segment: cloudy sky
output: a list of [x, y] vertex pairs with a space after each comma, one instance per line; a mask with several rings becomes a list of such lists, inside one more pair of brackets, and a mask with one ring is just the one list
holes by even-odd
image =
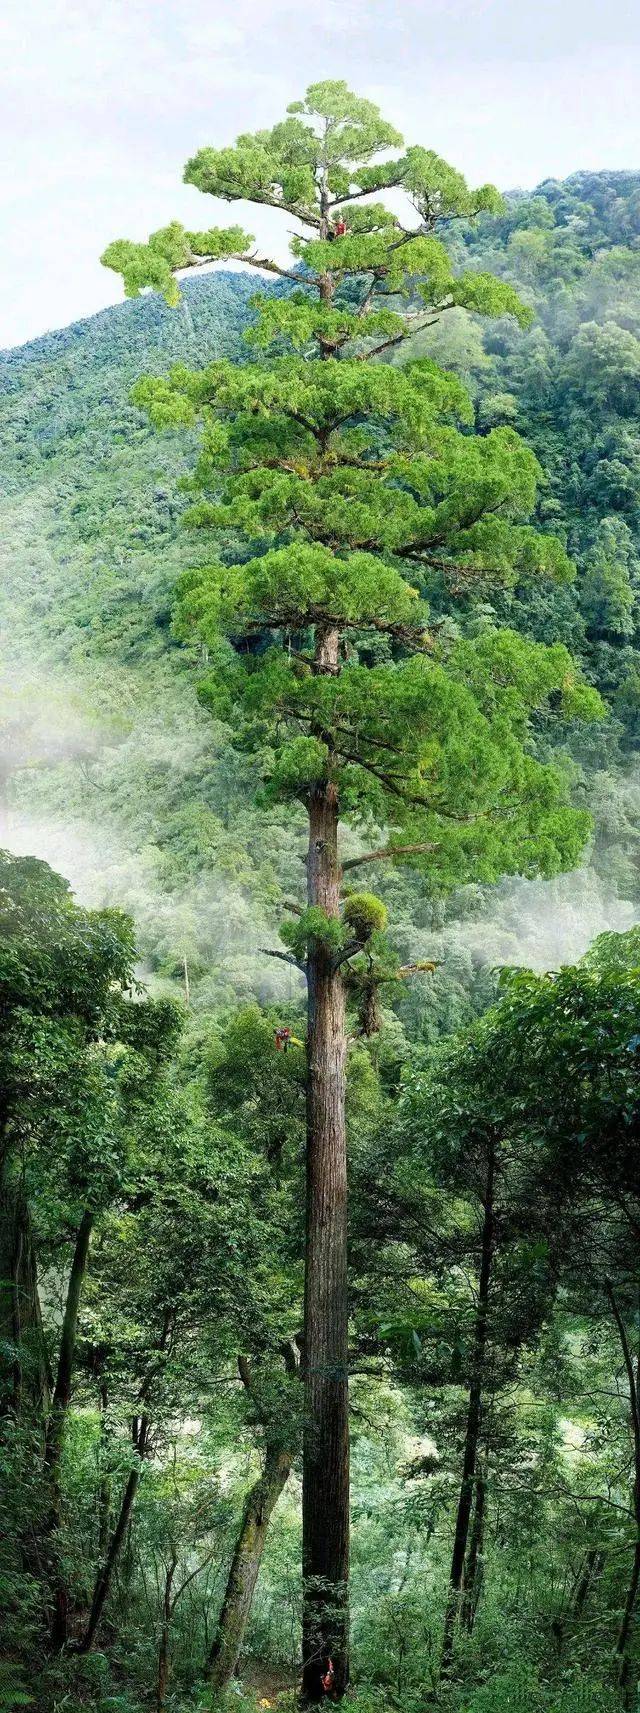
[[[114, 236], [140, 237], [174, 217], [201, 228], [216, 216], [196, 191], [181, 184], [182, 164], [202, 143], [225, 144], [240, 131], [271, 125], [312, 80], [335, 75], [376, 101], [410, 141], [420, 141], [442, 153], [477, 183], [491, 179], [505, 189], [586, 168], [639, 168], [640, 8], [637, 0], [322, 0], [317, 6], [289, 0], [52, 0], [4, 0], [0, 37], [0, 126], [4, 146], [0, 188], [2, 266], [0, 282], [0, 346], [10, 346], [119, 300], [119, 280], [99, 266], [99, 253]], [[249, 224], [261, 240], [275, 242], [269, 214]]]

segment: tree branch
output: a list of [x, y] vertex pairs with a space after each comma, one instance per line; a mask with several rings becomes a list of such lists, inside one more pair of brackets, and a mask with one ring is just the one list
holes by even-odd
[[393, 860], [399, 856], [414, 854], [432, 853], [440, 849], [439, 844], [432, 842], [422, 842], [418, 843], [395, 846], [382, 847], [373, 851], [348, 859], [342, 863], [343, 873], [358, 866], [376, 861]]
[[381, 184], [377, 187], [370, 187], [349, 192], [341, 196], [335, 198], [329, 201], [327, 206], [330, 208], [356, 200], [366, 196], [377, 195], [381, 190], [397, 188], [403, 188], [402, 178], [399, 178], [393, 186], [387, 183]]
[[291, 954], [275, 949], [260, 947], [259, 950], [261, 954], [284, 962], [300, 971], [306, 978], [307, 972], [306, 964], [298, 960]]
[[436, 969], [441, 966], [441, 960], [424, 960], [402, 966], [397, 970], [393, 979], [407, 979], [412, 975], [418, 973], [435, 973]]
[[292, 281], [297, 285], [306, 284], [319, 287], [319, 280], [315, 275], [309, 279], [298, 272], [284, 268], [267, 257], [259, 257], [254, 253], [238, 251], [224, 256], [205, 255], [201, 256], [194, 256], [193, 260], [174, 270], [177, 275], [223, 261], [236, 260], [254, 268], [271, 273]]
[[191, 1583], [208, 1567], [218, 1548], [214, 1546], [201, 1562], [187, 1576], [174, 1595], [171, 1604], [171, 1617], [173, 1615], [178, 1601]]
[[235, 258], [254, 268], [273, 273], [281, 277], [292, 281], [299, 286], [302, 284], [314, 286], [319, 288], [320, 282], [318, 277], [314, 276], [310, 278], [301, 276], [299, 272], [283, 268], [269, 258], [260, 258], [254, 255], [241, 254]]
[[640, 1469], [640, 1406], [632, 1356], [626, 1330], [610, 1279], [605, 1279], [605, 1291], [609, 1300], [619, 1336], [630, 1390], [630, 1409], [633, 1432], [635, 1456], [636, 1478]]
[[397, 345], [407, 338], [437, 323], [442, 313], [455, 306], [451, 303], [444, 303], [440, 306], [433, 306], [436, 312], [425, 319], [421, 320], [419, 325], [412, 325], [412, 318], [408, 318], [402, 330], [395, 335], [388, 338], [372, 349], [358, 355], [355, 360], [360, 361], [370, 360], [388, 349]]
[[337, 973], [341, 966], [351, 957], [364, 950], [366, 942], [358, 939], [353, 939], [336, 957], [332, 963], [332, 967], [333, 973]]
[[305, 615], [299, 611], [261, 616], [244, 620], [243, 629], [247, 632], [260, 631], [266, 628], [290, 630], [295, 632], [304, 630], [307, 625], [319, 624], [364, 632], [372, 630], [394, 637], [398, 640], [415, 647], [422, 642], [425, 653], [433, 648], [433, 639], [423, 625], [411, 625], [375, 617], [355, 619], [329, 613], [310, 607]]

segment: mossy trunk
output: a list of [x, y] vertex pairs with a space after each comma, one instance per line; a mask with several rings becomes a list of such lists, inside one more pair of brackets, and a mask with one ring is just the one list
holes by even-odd
[[211, 1687], [217, 1693], [225, 1689], [233, 1677], [242, 1647], [271, 1517], [289, 1476], [292, 1458], [289, 1453], [276, 1447], [267, 1447], [263, 1473], [251, 1489], [245, 1502], [241, 1524], [234, 1551], [216, 1633], [209, 1657], [208, 1670]]

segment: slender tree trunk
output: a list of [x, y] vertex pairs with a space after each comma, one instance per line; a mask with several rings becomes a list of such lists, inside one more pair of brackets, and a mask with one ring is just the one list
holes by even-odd
[[633, 1512], [635, 1524], [635, 1538], [633, 1558], [624, 1609], [615, 1648], [615, 1657], [619, 1682], [623, 1691], [625, 1707], [631, 1708], [633, 1699], [630, 1681], [629, 1645], [640, 1585], [640, 1356], [634, 1361], [623, 1317], [610, 1281], [606, 1281], [605, 1285], [619, 1337], [629, 1386], [629, 1402], [630, 1422], [634, 1456]]
[[143, 1460], [147, 1449], [149, 1422], [146, 1416], [134, 1418], [133, 1431], [133, 1441], [137, 1459], [129, 1473], [124, 1490], [119, 1513], [104, 1561], [97, 1575], [87, 1627], [75, 1651], [81, 1654], [87, 1653], [91, 1647], [101, 1619], [104, 1607], [110, 1591], [113, 1576], [130, 1520], [140, 1480]]
[[169, 1648], [171, 1619], [173, 1610], [172, 1595], [172, 1586], [177, 1560], [173, 1557], [166, 1571], [160, 1636], [158, 1654], [158, 1667], [156, 1691], [156, 1713], [164, 1713], [170, 1670], [170, 1653]]
[[[45, 1439], [45, 1465], [49, 1479], [49, 1511], [46, 1533], [50, 1540], [60, 1523], [61, 1499], [60, 1471], [62, 1450], [67, 1413], [71, 1397], [78, 1317], [82, 1287], [86, 1271], [94, 1213], [86, 1209], [78, 1229], [68, 1284], [55, 1385]], [[51, 1555], [53, 1578], [53, 1606], [50, 1628], [51, 1645], [55, 1651], [61, 1651], [67, 1642], [69, 1618], [69, 1591], [54, 1549]]]
[[461, 1485], [457, 1512], [444, 1627], [441, 1669], [445, 1675], [451, 1662], [456, 1621], [459, 1611], [465, 1561], [467, 1554], [471, 1513], [476, 1477], [477, 1456], [482, 1417], [484, 1366], [487, 1335], [488, 1306], [494, 1236], [494, 1200], [495, 1150], [490, 1142], [485, 1190], [478, 1298], [474, 1332], [474, 1343]]
[[602, 1549], [592, 1548], [586, 1552], [574, 1589], [570, 1611], [571, 1619], [575, 1621], [579, 1619], [587, 1599], [595, 1583], [601, 1574], [604, 1566], [605, 1555]]
[[43, 1335], [37, 1280], [36, 1258], [30, 1216], [22, 1183], [12, 1176], [5, 1156], [2, 1175], [0, 1223], [0, 1334], [11, 1353], [0, 1385], [0, 1414], [10, 1411], [18, 1415], [24, 1404], [30, 1415], [43, 1423], [49, 1395], [50, 1382]]
[[603, 1570], [606, 1556], [603, 1550], [598, 1548], [591, 1548], [585, 1552], [575, 1577], [572, 1592], [565, 1614], [554, 1619], [551, 1625], [551, 1629], [557, 1643], [558, 1654], [562, 1653], [565, 1643], [567, 1628], [577, 1625], [589, 1595]]
[[225, 1690], [234, 1675], [243, 1642], [271, 1516], [289, 1476], [292, 1459], [289, 1453], [276, 1446], [267, 1446], [263, 1473], [250, 1490], [245, 1502], [240, 1530], [236, 1542], [217, 1628], [208, 1663], [209, 1682], [216, 1693]]
[[640, 1532], [635, 1544], [631, 1574], [625, 1604], [623, 1616], [616, 1644], [615, 1654], [618, 1678], [623, 1694], [624, 1707], [630, 1709], [635, 1705], [635, 1694], [630, 1678], [629, 1644], [640, 1584]]
[[[308, 961], [307, 1201], [304, 1352], [305, 1398], [303, 1488], [303, 1696], [307, 1701], [318, 1702], [325, 1694], [322, 1678], [332, 1668], [334, 1695], [343, 1695], [348, 1681], [349, 1476], [347, 1245], [347, 1176], [345, 1111], [346, 995], [341, 975], [334, 970], [331, 953], [318, 939], [310, 947]], [[313, 793], [309, 807], [308, 904], [321, 906], [331, 918], [339, 914], [340, 874], [337, 843], [339, 803], [331, 783]], [[316, 659], [323, 671], [337, 670], [339, 633], [331, 628], [317, 638]]]
[[463, 1574], [463, 1597], [461, 1609], [461, 1621], [468, 1632], [472, 1632], [482, 1589], [483, 1571], [484, 1538], [486, 1522], [486, 1479], [484, 1472], [476, 1476], [474, 1505], [468, 1549]]
[[98, 1519], [98, 1557], [101, 1561], [106, 1553], [108, 1542], [111, 1499], [111, 1480], [108, 1464], [108, 1447], [106, 1427], [108, 1399], [107, 1387], [103, 1380], [100, 1386], [100, 1420], [99, 1475], [97, 1501]]
[[55, 1385], [46, 1435], [45, 1462], [55, 1480], [59, 1465], [67, 1411], [71, 1397], [78, 1319], [82, 1288], [87, 1268], [90, 1241], [95, 1216], [92, 1210], [86, 1209], [77, 1231], [68, 1285], [62, 1328]]

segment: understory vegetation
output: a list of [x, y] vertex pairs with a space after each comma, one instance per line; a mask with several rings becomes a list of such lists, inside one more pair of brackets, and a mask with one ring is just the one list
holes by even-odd
[[286, 260], [260, 256], [236, 224], [113, 242], [105, 256], [135, 300], [0, 357], [1, 476], [0, 887], [0, 1708], [60, 1713], [187, 1713], [352, 1699], [363, 1713], [628, 1713], [637, 1706], [640, 1635], [640, 173], [583, 173], [502, 198], [401, 137], [343, 84], [315, 84], [271, 132], [194, 156], [185, 177], [221, 205], [270, 202], [301, 229]]

